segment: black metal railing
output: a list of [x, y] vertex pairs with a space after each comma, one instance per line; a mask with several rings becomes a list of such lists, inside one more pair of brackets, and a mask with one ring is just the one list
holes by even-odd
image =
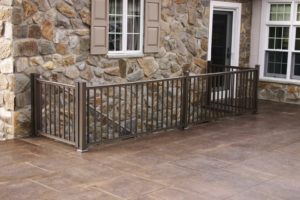
[[33, 133], [47, 136], [74, 145], [81, 151], [86, 150], [89, 144], [102, 143], [114, 140], [140, 136], [146, 134], [163, 130], [179, 128], [184, 129], [190, 124], [205, 122], [228, 116], [243, 114], [257, 111], [257, 91], [259, 72], [259, 67], [253, 68], [245, 68], [215, 65], [208, 63], [208, 74], [192, 75], [186, 71], [181, 77], [158, 80], [150, 80], [130, 83], [114, 84], [95, 86], [87, 86], [87, 82], [76, 82], [76, 86], [42, 80], [36, 75], [32, 75], [32, 83]]

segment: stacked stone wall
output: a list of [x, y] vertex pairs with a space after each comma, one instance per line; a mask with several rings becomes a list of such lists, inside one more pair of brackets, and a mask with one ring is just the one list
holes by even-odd
[[[91, 0], [17, 0], [12, 2], [12, 13], [13, 61], [14, 65], [13, 72], [18, 88], [12, 91], [14, 98], [13, 107], [18, 116], [15, 120], [15, 129], [12, 137], [29, 132], [30, 112], [30, 96], [29, 77], [30, 73], [39, 73], [46, 79], [72, 84], [78, 80], [84, 80], [93, 85], [108, 83], [118, 83], [148, 79], [155, 79], [181, 76], [183, 70], [182, 66], [186, 63], [190, 63], [190, 73], [200, 74], [205, 72], [208, 47], [208, 37], [210, 0], [162, 0], [161, 29], [161, 48], [157, 54], [145, 54], [143, 58], [111, 59], [107, 55], [99, 56], [90, 56], [90, 48]], [[251, 9], [251, 1], [233, 0], [231, 2], [241, 2], [243, 7], [242, 14], [241, 41], [240, 66], [248, 66], [249, 61], [250, 43]]]
[[13, 81], [14, 77], [13, 73], [12, 54], [12, 36], [11, 32], [12, 28], [11, 21], [12, 10], [10, 1], [0, 1], [0, 139], [5, 139], [8, 134], [13, 132], [12, 127], [13, 129], [12, 122], [12, 117], [14, 109], [14, 94], [13, 90], [14, 86]]
[[260, 82], [259, 87], [259, 97], [260, 99], [269, 100], [287, 103], [300, 104], [300, 87], [299, 85], [289, 84], [276, 83], [266, 82]]

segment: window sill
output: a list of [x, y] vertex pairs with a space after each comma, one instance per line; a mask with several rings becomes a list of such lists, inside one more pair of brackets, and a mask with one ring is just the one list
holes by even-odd
[[144, 57], [144, 54], [142, 53], [109, 53], [107, 54], [108, 58], [137, 58]]
[[258, 80], [265, 82], [275, 83], [282, 84], [291, 85], [295, 85], [300, 86], [300, 80], [291, 80], [290, 78], [290, 80], [279, 78], [264, 77], [260, 77], [260, 79]]

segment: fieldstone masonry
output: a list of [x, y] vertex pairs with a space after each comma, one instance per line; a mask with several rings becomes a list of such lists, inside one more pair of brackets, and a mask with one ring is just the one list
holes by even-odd
[[[54, 76], [57, 81], [72, 84], [78, 80], [84, 80], [93, 85], [108, 83], [118, 83], [122, 82], [173, 77], [181, 75], [183, 70], [182, 66], [186, 63], [190, 63], [190, 72], [197, 74], [205, 72], [208, 46], [209, 8], [210, 0], [162, 0], [161, 25], [161, 48], [157, 54], [147, 54], [142, 58], [120, 59], [112, 59], [107, 56], [91, 56], [90, 49], [91, 0], [0, 0], [0, 24], [1, 36], [0, 41], [1, 45], [0, 54], [1, 63], [0, 86], [0, 134], [2, 138], [12, 138], [30, 135], [30, 83], [29, 74], [34, 73], [39, 73], [46, 79], [51, 80]], [[230, 0], [234, 2], [242, 2], [242, 15], [240, 65], [245, 66], [249, 64], [251, 18], [252, 2], [248, 0]]]
[[276, 101], [289, 103], [300, 104], [300, 86], [289, 84], [272, 83], [268, 82], [260, 82], [259, 87], [259, 97], [260, 99], [271, 100]]

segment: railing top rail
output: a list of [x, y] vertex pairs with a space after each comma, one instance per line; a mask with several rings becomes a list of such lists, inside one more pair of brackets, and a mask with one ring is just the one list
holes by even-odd
[[249, 69], [253, 69], [255, 68], [247, 67], [241, 67], [237, 66], [225, 65], [216, 64], [210, 63], [211, 66], [215, 66], [219, 67], [228, 68], [240, 69], [244, 70], [245, 68], [245, 70]]
[[[157, 79], [150, 80], [131, 82], [115, 84], [107, 84], [91, 86], [87, 86], [88, 89], [100, 88], [105, 87], [110, 87], [127, 86], [132, 85], [145, 84], [155, 82], [167, 81], [178, 80], [179, 80], [185, 77], [183, 76], [181, 76], [173, 78]], [[255, 68], [249, 68], [242, 70], [238, 71], [220, 72], [203, 74], [195, 75], [189, 75], [189, 77], [205, 77], [218, 76], [232, 74], [244, 73], [248, 72], [252, 72], [258, 70]]]
[[[88, 89], [102, 88], [109, 87], [128, 86], [132, 85], [145, 84], [153, 83], [158, 82], [162, 82], [178, 80], [179, 80], [185, 77], [183, 76], [177, 76], [179, 77], [160, 79], [146, 80], [133, 82], [119, 83], [115, 83], [105, 84], [101, 85], [87, 86]], [[233, 74], [243, 73], [256, 71], [258, 69], [254, 68], [246, 68], [236, 67], [226, 66], [228, 67], [236, 69], [239, 69], [234, 71], [220, 72], [210, 73], [193, 75], [189, 75], [189, 77], [204, 77], [219, 76]], [[44, 80], [40, 78], [36, 80], [40, 82], [40, 83], [44, 83], [46, 84], [64, 87], [75, 89], [75, 85], [73, 85], [62, 83], [45, 80]], [[218, 65], [221, 66], [223, 65]], [[239, 70], [242, 69], [244, 70]]]
[[72, 85], [58, 82], [50, 81], [42, 79], [38, 78], [40, 79], [37, 79], [38, 82], [47, 84], [52, 85], [64, 87], [70, 88], [74, 89], [75, 87], [75, 85]]
[[235, 71], [223, 72], [207, 73], [206, 74], [190, 75], [190, 77], [205, 77], [218, 76], [232, 74], [244, 73], [249, 72], [257, 71], [257, 69], [255, 68], [250, 68], [252, 69], [247, 69], [239, 71]]
[[131, 85], [144, 84], [157, 82], [170, 81], [175, 80], [179, 80], [183, 78], [185, 76], [181, 76], [177, 77], [171, 78], [160, 79], [146, 80], [142, 81], [130, 82], [123, 83], [111, 84], [107, 84], [91, 86], [87, 86], [87, 88], [91, 89], [101, 87], [107, 87], [126, 86]]

